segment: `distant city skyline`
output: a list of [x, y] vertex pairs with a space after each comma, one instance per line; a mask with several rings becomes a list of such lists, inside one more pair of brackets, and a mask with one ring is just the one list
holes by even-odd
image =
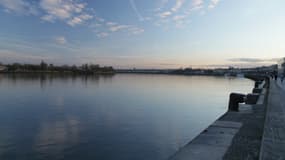
[[102, 0], [0, 0], [0, 62], [5, 63], [19, 62], [24, 63], [40, 63], [41, 59], [48, 63], [61, 64], [77, 64], [90, 63], [111, 66], [118, 68], [154, 68], [205, 67], [213, 68], [230, 66], [241, 67], [250, 67], [275, 64], [278, 58], [284, 57], [285, 45], [285, 23], [284, 19], [285, 15], [285, 1], [281, 0], [268, 1], [262, 0], [241, 0], [237, 1], [221, 0]]

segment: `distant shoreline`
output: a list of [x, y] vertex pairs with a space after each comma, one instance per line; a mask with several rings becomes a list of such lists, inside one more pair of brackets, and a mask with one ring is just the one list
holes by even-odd
[[3, 71], [5, 72], [0, 72], [0, 74], [67, 74], [82, 75], [92, 75], [107, 74], [114, 74], [117, 72], [80, 72], [64, 71]]
[[71, 65], [73, 66], [66, 65], [58, 66], [51, 64], [47, 64], [46, 62], [42, 61], [38, 64], [23, 64], [19, 63], [7, 64], [6, 65], [0, 64], [0, 73], [61, 73], [80, 74], [112, 74], [116, 73], [112, 66], [105, 66], [101, 67], [100, 65], [96, 64], [82, 64], [81, 66]]

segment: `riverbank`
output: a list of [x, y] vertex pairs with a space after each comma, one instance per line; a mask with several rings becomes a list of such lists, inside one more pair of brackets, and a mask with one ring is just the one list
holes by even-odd
[[75, 71], [77, 72], [69, 71], [7, 71], [3, 72], [0, 72], [0, 74], [65, 74], [82, 75], [108, 75], [117, 73], [113, 71], [107, 72], [100, 71], [96, 72], [89, 72], [81, 71], [83, 72]]
[[63, 73], [82, 74], [111, 74], [115, 73], [115, 71], [112, 66], [100, 66], [97, 64], [83, 64], [80, 66], [73, 65], [71, 66], [67, 65], [63, 65], [59, 66], [51, 64], [48, 64], [43, 61], [42, 60], [40, 64], [23, 64], [17, 63], [1, 65], [0, 63], [0, 73]]
[[[268, 95], [270, 95], [276, 91], [275, 85], [275, 81], [269, 82], [264, 80], [263, 83], [257, 83], [253, 91], [256, 93], [248, 94], [247, 98], [258, 94], [258, 99], [255, 104], [238, 104], [238, 111], [230, 110], [223, 115], [189, 143], [178, 151], [174, 155], [169, 158], [169, 160], [179, 160], [194, 159], [203, 160], [209, 159], [218, 160], [222, 159], [227, 160], [236, 160], [245, 159], [250, 160], [259, 159], [266, 156], [262, 153], [266, 152], [267, 157], [264, 159], [268, 159], [269, 155], [276, 155], [281, 150], [283, 151], [285, 147], [279, 145], [279, 150], [272, 150], [272, 145], [264, 143], [265, 139], [268, 139], [263, 135], [268, 135], [266, 130], [274, 124], [268, 124], [268, 108], [272, 107], [272, 103], [267, 103]], [[259, 80], [261, 78], [252, 77], [248, 77], [252, 79]], [[269, 96], [269, 102], [272, 102], [272, 96]], [[280, 145], [280, 140], [276, 143]]]

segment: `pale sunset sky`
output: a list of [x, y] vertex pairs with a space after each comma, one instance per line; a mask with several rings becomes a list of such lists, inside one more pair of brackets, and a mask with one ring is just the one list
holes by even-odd
[[24, 63], [38, 63], [42, 60], [51, 63], [60, 65], [65, 64], [74, 64], [91, 63], [103, 65], [110, 65], [116, 68], [167, 68], [190, 67], [214, 67], [237, 66], [242, 67], [266, 65], [276, 63], [276, 59], [285, 56], [285, 0], [279, 0], [159, 0], [0, 0], [0, 62], [5, 63], [19, 62]]

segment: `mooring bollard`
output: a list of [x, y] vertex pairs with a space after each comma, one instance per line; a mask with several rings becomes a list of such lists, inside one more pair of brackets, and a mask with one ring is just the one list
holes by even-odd
[[230, 96], [229, 105], [228, 107], [229, 111], [239, 111], [239, 103], [245, 102], [245, 95], [243, 94], [235, 93], [231, 93]]
[[260, 88], [254, 88], [252, 92], [254, 93], [258, 93], [258, 94], [262, 92], [262, 89]]
[[255, 93], [251, 93], [253, 94], [248, 94], [245, 99], [245, 103], [248, 104], [256, 104], [259, 97], [259, 94]]
[[253, 88], [258, 88], [259, 86], [262, 82], [263, 81], [255, 81], [255, 87]]

